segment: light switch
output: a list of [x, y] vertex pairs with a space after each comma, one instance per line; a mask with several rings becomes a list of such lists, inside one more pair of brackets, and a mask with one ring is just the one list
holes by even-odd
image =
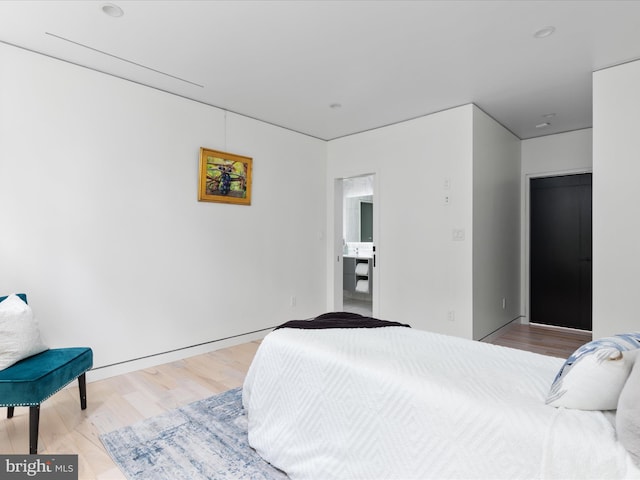
[[453, 229], [452, 233], [452, 237], [453, 241], [464, 241], [465, 239], [465, 230], [463, 229]]

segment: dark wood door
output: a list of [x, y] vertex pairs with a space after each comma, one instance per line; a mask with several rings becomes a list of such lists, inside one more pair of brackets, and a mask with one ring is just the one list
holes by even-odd
[[592, 174], [580, 174], [563, 176], [531, 179], [530, 188], [530, 322], [588, 330], [592, 330]]

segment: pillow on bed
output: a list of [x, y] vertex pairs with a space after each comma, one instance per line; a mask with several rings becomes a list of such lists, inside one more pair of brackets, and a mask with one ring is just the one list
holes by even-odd
[[629, 375], [633, 361], [628, 354], [623, 356], [623, 352], [640, 349], [640, 332], [621, 334], [592, 341], [580, 347], [567, 359], [554, 380], [547, 398], [546, 403], [552, 406], [586, 410], [612, 410], [616, 409], [620, 393]]
[[630, 454], [637, 466], [640, 467], [640, 355], [636, 352], [635, 359], [633, 367], [620, 395], [616, 416], [616, 428], [618, 439], [624, 446]]
[[48, 348], [42, 343], [37, 322], [34, 317], [31, 309], [18, 295], [12, 294], [0, 303], [0, 370], [6, 369], [20, 360], [44, 351]]

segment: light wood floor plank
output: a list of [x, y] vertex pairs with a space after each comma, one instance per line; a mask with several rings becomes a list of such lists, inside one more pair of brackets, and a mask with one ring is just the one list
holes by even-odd
[[[88, 407], [83, 412], [80, 408], [77, 384], [60, 392], [44, 402], [41, 408], [40, 421], [39, 453], [46, 454], [75, 453], [79, 454], [79, 480], [121, 480], [125, 478], [106, 452], [99, 438], [103, 434], [178, 407], [242, 385], [247, 371], [260, 342], [254, 341], [162, 365], [94, 382], [87, 384]], [[528, 325], [512, 324], [490, 343], [566, 358], [579, 346], [591, 339], [590, 333]], [[0, 453], [23, 454], [28, 451], [28, 408], [16, 408], [14, 419], [1, 419], [0, 430]]]

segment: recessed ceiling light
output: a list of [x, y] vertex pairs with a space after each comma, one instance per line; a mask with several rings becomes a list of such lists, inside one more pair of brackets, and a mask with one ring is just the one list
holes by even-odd
[[543, 128], [550, 126], [550, 123], [546, 122], [535, 125], [537, 126], [534, 127], [538, 129]]
[[114, 4], [108, 3], [106, 4], [105, 4], [101, 7], [103, 12], [107, 15], [113, 17], [120, 17], [124, 15], [124, 13], [122, 9], [118, 6]]
[[330, 108], [333, 109], [339, 109], [343, 106], [339, 103], [332, 103], [331, 105], [330, 103]]
[[533, 35], [536, 38], [545, 38], [551, 35], [555, 32], [555, 27], [553, 26], [546, 26], [536, 31]]
[[542, 115], [543, 118], [552, 118], [556, 116], [556, 114], [554, 113], [550, 113]]

